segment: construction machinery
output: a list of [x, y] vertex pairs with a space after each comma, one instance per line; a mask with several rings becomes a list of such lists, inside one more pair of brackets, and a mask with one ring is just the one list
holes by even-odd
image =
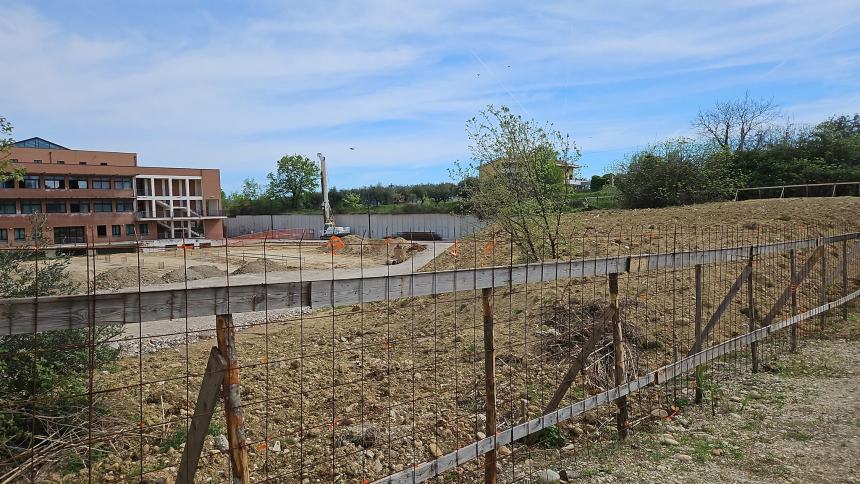
[[335, 221], [329, 201], [327, 183], [326, 160], [322, 153], [317, 153], [320, 163], [322, 198], [323, 196], [322, 206], [324, 217], [324, 225], [320, 235], [320, 239], [329, 239], [334, 236], [341, 237], [351, 234], [350, 227], [339, 227], [335, 225]]

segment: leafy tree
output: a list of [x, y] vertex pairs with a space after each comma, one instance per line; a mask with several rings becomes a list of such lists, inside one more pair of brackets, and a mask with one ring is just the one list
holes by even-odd
[[650, 208], [680, 205], [726, 199], [741, 185], [742, 177], [727, 160], [730, 155], [726, 150], [708, 143], [704, 143], [685, 138], [677, 138], [653, 145], [631, 155], [628, 160], [620, 165], [616, 182], [622, 193], [622, 200], [628, 208]]
[[[62, 330], [0, 337], [0, 393], [3, 397], [4, 404], [0, 411], [0, 455], [8, 457], [14, 454], [16, 449], [31, 447], [46, 435], [53, 434], [51, 438], [58, 439], [77, 426], [75, 415], [87, 409], [86, 386], [90, 369], [98, 369], [116, 359], [118, 351], [103, 343], [120, 332], [117, 326], [98, 326], [91, 330]], [[62, 253], [52, 256], [39, 248], [49, 243], [45, 214], [34, 214], [30, 216], [30, 231], [34, 236], [32, 246], [0, 251], [0, 298], [49, 296], [73, 293], [79, 288], [70, 280], [68, 272], [69, 256]], [[40, 402], [33, 408], [33, 400]]]
[[13, 127], [4, 116], [0, 116], [0, 181], [5, 181], [11, 178], [19, 180], [23, 178], [24, 172], [23, 168], [13, 168], [12, 163], [9, 157], [10, 152], [14, 144], [14, 140], [12, 137]]
[[307, 157], [297, 154], [295, 155], [286, 155], [277, 162], [276, 172], [268, 174], [269, 185], [268, 190], [268, 196], [274, 199], [290, 200], [289, 208], [302, 208], [302, 197], [306, 192], [316, 189], [319, 183], [320, 171], [319, 167]]
[[593, 192], [601, 191], [609, 182], [611, 175], [607, 174], [603, 175], [592, 175], [590, 185], [590, 190]]
[[[512, 113], [508, 107], [495, 108], [491, 105], [478, 116], [468, 121], [467, 126], [472, 158], [477, 165], [456, 165], [454, 174], [462, 180], [467, 199], [466, 208], [485, 220], [491, 221], [507, 233], [531, 260], [539, 260], [546, 256], [556, 259], [559, 255], [562, 213], [567, 209], [570, 198], [570, 189], [564, 182], [560, 164], [572, 164], [579, 156], [579, 151], [567, 135], [563, 134], [548, 123], [541, 124]], [[477, 183], [466, 183], [478, 173]]]
[[362, 207], [361, 197], [358, 193], [354, 192], [349, 192], [344, 195], [343, 200], [343, 206], [348, 208], [357, 209]]

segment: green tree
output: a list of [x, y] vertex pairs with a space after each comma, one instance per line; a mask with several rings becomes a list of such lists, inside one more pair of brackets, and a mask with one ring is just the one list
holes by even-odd
[[[579, 150], [566, 134], [562, 134], [549, 123], [540, 124], [512, 113], [508, 107], [495, 108], [491, 105], [478, 116], [468, 121], [467, 127], [473, 164], [466, 166], [456, 164], [454, 174], [461, 180], [468, 210], [489, 221], [508, 233], [530, 260], [539, 260], [545, 257], [555, 258], [559, 256], [561, 232], [561, 216], [569, 205], [571, 191], [564, 181], [562, 166], [570, 165], [580, 157]], [[471, 182], [477, 173], [477, 182]]]
[[290, 208], [302, 208], [302, 198], [305, 193], [317, 189], [319, 184], [320, 170], [318, 166], [307, 157], [297, 154], [295, 155], [286, 155], [278, 161], [276, 171], [268, 174], [269, 185], [268, 193], [271, 198], [284, 200], [289, 199]]
[[19, 180], [23, 178], [24, 172], [23, 168], [14, 168], [9, 157], [12, 148], [14, 144], [14, 140], [12, 137], [13, 128], [10, 122], [4, 117], [0, 115], [0, 181], [5, 181], [11, 178]]
[[347, 192], [343, 197], [342, 203], [344, 207], [352, 209], [357, 209], [362, 207], [361, 197], [358, 193], [354, 192]]

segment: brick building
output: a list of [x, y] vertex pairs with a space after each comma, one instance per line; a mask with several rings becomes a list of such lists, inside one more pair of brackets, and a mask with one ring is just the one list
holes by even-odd
[[8, 157], [16, 168], [23, 168], [26, 172], [23, 180], [0, 182], [0, 246], [26, 244], [31, 237], [30, 214], [44, 213], [51, 232], [47, 235], [56, 244], [112, 245], [140, 241], [151, 241], [155, 245], [170, 245], [189, 238], [193, 241], [216, 240], [223, 238], [223, 218], [219, 170], [138, 166], [136, 153], [72, 150], [40, 138], [32, 138], [15, 143]]

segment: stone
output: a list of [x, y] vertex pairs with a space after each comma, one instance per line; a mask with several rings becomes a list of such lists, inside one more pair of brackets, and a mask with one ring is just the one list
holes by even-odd
[[485, 438], [486, 438], [486, 434], [484, 432], [480, 432], [480, 431], [476, 433], [476, 435], [477, 439], [481, 440]]
[[677, 460], [686, 463], [691, 463], [693, 462], [693, 458], [689, 455], [685, 454], [677, 454], [675, 457]]
[[758, 400], [762, 398], [762, 396], [758, 391], [752, 390], [747, 393], [747, 396], [751, 399], [753, 399]]
[[279, 440], [275, 440], [272, 445], [271, 450], [276, 453], [281, 452], [282, 448], [281, 446], [281, 442]]
[[441, 449], [435, 442], [431, 442], [430, 444], [429, 442], [429, 449], [431, 453], [435, 458], [439, 458], [443, 455], [444, 455]]
[[502, 446], [497, 449], [497, 454], [503, 457], [506, 456], [510, 455], [512, 452], [510, 448], [506, 446]]
[[576, 446], [573, 444], [568, 444], [561, 448], [562, 452], [569, 455], [572, 455], [576, 453]]
[[742, 402], [743, 400], [741, 397], [732, 395], [734, 396], [729, 397], [729, 400], [733, 402], [738, 403]]
[[674, 437], [667, 435], [665, 435], [660, 438], [660, 442], [662, 445], [671, 446], [678, 446], [679, 442], [673, 438]]
[[547, 484], [548, 483], [556, 483], [560, 482], [561, 478], [559, 474], [555, 471], [550, 469], [544, 469], [535, 473], [534, 475], [537, 483]]
[[715, 456], [719, 456], [723, 455], [723, 450], [719, 448], [715, 448], [711, 449], [711, 454]]
[[655, 418], [663, 419], [668, 417], [668, 413], [665, 409], [659, 408], [658, 408], [651, 411], [651, 416]]
[[344, 428], [338, 437], [336, 442], [337, 446], [342, 446], [348, 442], [360, 447], [367, 448], [373, 447], [384, 441], [383, 433], [376, 427], [372, 425], [364, 426], [363, 429], [361, 425], [354, 425]]
[[223, 452], [229, 450], [229, 442], [226, 436], [222, 434], [220, 434], [214, 437], [214, 445], [216, 449]]

